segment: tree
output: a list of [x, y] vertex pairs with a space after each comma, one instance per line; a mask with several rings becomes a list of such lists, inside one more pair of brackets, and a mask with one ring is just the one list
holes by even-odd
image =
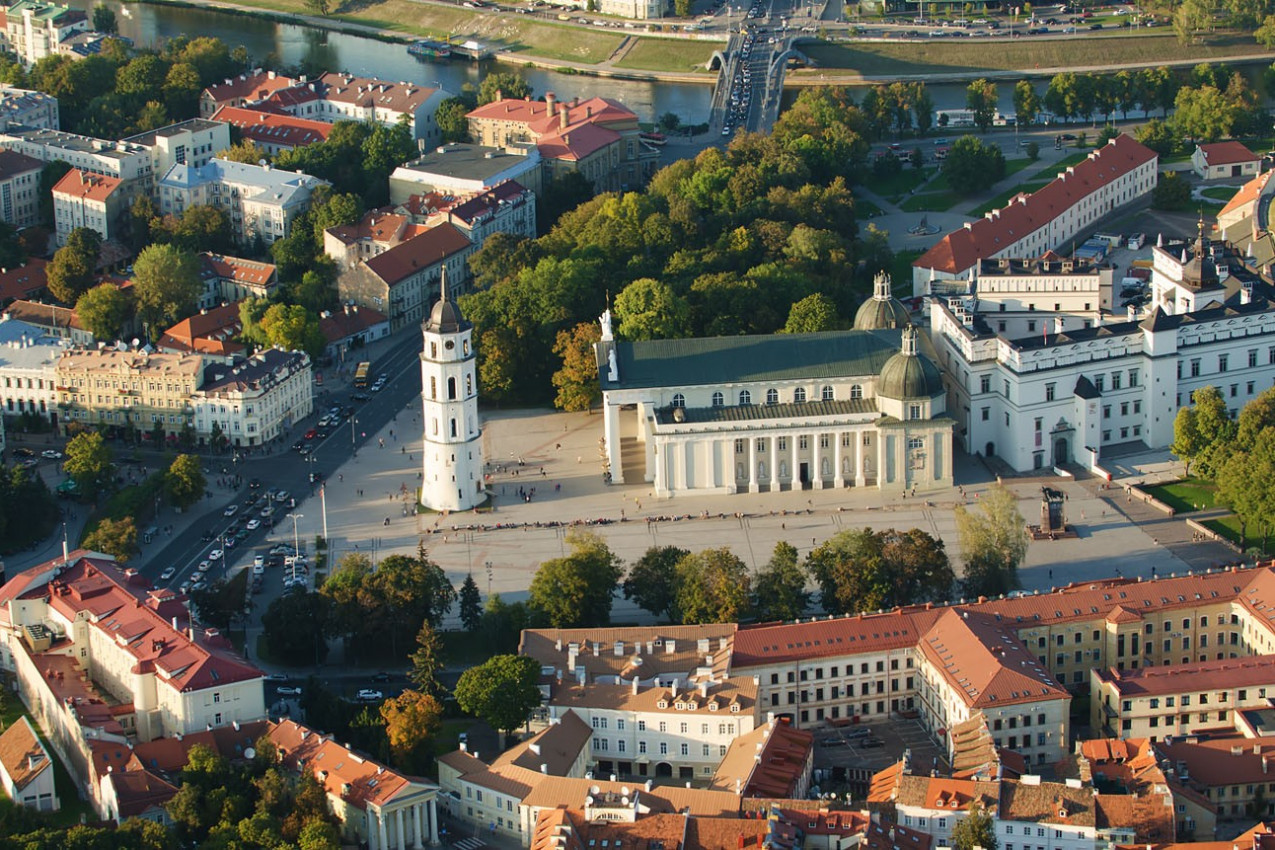
[[567, 628], [606, 625], [609, 621], [614, 591], [623, 574], [619, 560], [596, 534], [572, 529], [566, 535], [566, 541], [571, 547], [571, 554], [561, 558], [547, 560], [541, 564], [530, 584], [528, 602], [533, 612], [553, 628]]
[[217, 152], [216, 158], [245, 164], [256, 165], [262, 162], [270, 162], [270, 157], [266, 150], [250, 139], [242, 139], [230, 147]]
[[997, 86], [983, 77], [970, 83], [967, 88], [966, 95], [966, 107], [972, 112], [975, 125], [985, 134], [990, 128], [996, 115], [998, 101]]
[[1191, 205], [1191, 185], [1180, 176], [1179, 172], [1174, 171], [1162, 173], [1152, 194], [1152, 205], [1153, 209], [1170, 211], [1188, 209]]
[[98, 340], [111, 341], [119, 339], [124, 323], [131, 314], [131, 300], [113, 283], [103, 283], [84, 292], [75, 302], [75, 311], [81, 322]]
[[0, 555], [6, 555], [28, 548], [37, 541], [45, 539], [52, 531], [60, 517], [60, 510], [53, 495], [40, 475], [19, 465], [0, 466]]
[[837, 330], [842, 324], [835, 302], [824, 293], [813, 293], [799, 301], [795, 302], [790, 309], [787, 321], [782, 329], [782, 333], [812, 333]]
[[203, 87], [198, 69], [192, 64], [183, 62], [172, 65], [166, 74], [162, 89], [163, 102], [167, 112], [176, 118], [198, 115], [199, 96]]
[[625, 599], [635, 602], [641, 608], [657, 616], [672, 619], [675, 615], [675, 608], [677, 588], [677, 565], [680, 560], [690, 554], [688, 550], [673, 546], [652, 546], [632, 565], [622, 587]]
[[552, 383], [558, 390], [555, 400], [555, 406], [564, 411], [588, 411], [601, 399], [601, 393], [596, 355], [594, 346], [601, 338], [600, 326], [594, 322], [582, 322], [570, 330], [558, 331], [553, 353], [562, 359], [562, 366], [552, 377]]
[[1185, 44], [1200, 41], [1202, 33], [1213, 30], [1214, 14], [1212, 0], [1182, 0], [1175, 8], [1172, 18], [1172, 27], [1181, 44]]
[[472, 633], [479, 628], [483, 612], [479, 589], [471, 573], [469, 573], [462, 584], [459, 594], [459, 616], [465, 629]]
[[1261, 26], [1255, 30], [1254, 34], [1256, 41], [1268, 50], [1275, 49], [1275, 15], [1267, 15], [1264, 19]]
[[1212, 142], [1222, 137], [1229, 136], [1234, 122], [1234, 110], [1224, 93], [1211, 85], [1198, 88], [1184, 87], [1179, 91], [1175, 100], [1175, 114], [1171, 120], [1175, 129], [1182, 136], [1205, 142]]
[[119, 520], [104, 518], [100, 521], [95, 529], [84, 537], [81, 544], [84, 548], [112, 555], [119, 563], [127, 563], [138, 550], [137, 543], [137, 530], [132, 517], [125, 517]]
[[114, 475], [113, 453], [106, 444], [101, 433], [94, 431], [87, 431], [75, 435], [66, 444], [63, 468], [73, 479], [80, 494], [91, 500], [95, 500], [100, 491], [109, 484]]
[[412, 666], [410, 677], [421, 693], [437, 696], [444, 691], [436, 676], [443, 665], [443, 647], [440, 638], [432, 625], [427, 621], [422, 624], [416, 638], [417, 649], [409, 656]]
[[248, 591], [249, 572], [241, 569], [228, 579], [218, 579], [206, 588], [191, 591], [191, 600], [197, 611], [201, 622], [223, 630], [228, 629], [235, 618], [242, 615]]
[[1173, 153], [1178, 145], [1178, 138], [1171, 124], [1160, 119], [1152, 119], [1136, 129], [1135, 138], [1142, 144], [1152, 149], [1163, 157]]
[[1033, 84], [1028, 80], [1024, 79], [1019, 81], [1015, 86], [1013, 96], [1017, 126], [1027, 126], [1033, 123], [1040, 110], [1040, 99]]
[[506, 99], [519, 100], [531, 97], [533, 93], [530, 85], [520, 76], [514, 73], [506, 72], [494, 72], [487, 75], [480, 84], [477, 101], [480, 106], [497, 100], [498, 96]]
[[882, 609], [948, 598], [954, 578], [942, 541], [916, 528], [903, 532], [890, 529], [879, 533], [868, 528], [842, 530], [810, 553], [807, 565], [821, 589], [821, 604], [828, 612], [843, 613]]
[[468, 140], [469, 136], [467, 113], [473, 109], [474, 104], [460, 97], [450, 97], [441, 102], [435, 115], [435, 121], [440, 131], [444, 142], [463, 142]]
[[967, 135], [956, 140], [943, 164], [942, 169], [953, 189], [962, 194], [968, 195], [987, 189], [1003, 177], [1006, 169], [1005, 160], [998, 145], [985, 143], [979, 138]]
[[103, 4], [99, 3], [93, 7], [92, 17], [93, 29], [99, 32], [113, 34], [118, 32], [117, 16], [113, 10]]
[[154, 244], [144, 249], [135, 260], [133, 277], [135, 297], [141, 314], [148, 324], [151, 337], [156, 339], [168, 325], [194, 312], [202, 287], [198, 261], [192, 253], [172, 245]]
[[683, 624], [726, 623], [746, 618], [750, 612], [751, 582], [747, 566], [726, 547], [685, 555], [676, 565], [676, 621]]
[[432, 694], [409, 689], [404, 691], [398, 696], [385, 700], [380, 707], [380, 714], [397, 765], [417, 773], [423, 772], [425, 765], [420, 753], [424, 745], [441, 729], [442, 706]]
[[778, 542], [766, 566], [758, 573], [755, 586], [754, 613], [760, 621], [779, 620], [790, 620], [801, 616], [809, 605], [810, 595], [806, 590], [808, 575], [799, 562], [797, 550], [787, 542]]
[[980, 502], [980, 512], [970, 511], [961, 504], [956, 507], [955, 515], [959, 541], [965, 563], [964, 592], [969, 597], [1001, 595], [1019, 587], [1017, 568], [1026, 556], [1028, 541], [1025, 523], [1018, 508], [1017, 497], [1005, 487], [998, 485], [987, 492]]
[[269, 306], [260, 320], [260, 326], [269, 345], [288, 351], [302, 350], [314, 357], [320, 356], [326, 344], [326, 340], [321, 331], [318, 318], [303, 306], [277, 303]]
[[47, 284], [51, 293], [62, 302], [69, 305], [73, 304], [92, 287], [101, 246], [101, 238], [95, 229], [80, 227], [71, 231], [64, 246], [58, 249], [46, 268]]
[[135, 102], [142, 103], [159, 100], [168, 67], [162, 58], [153, 54], [143, 53], [138, 55], [116, 71], [115, 92], [119, 94], [133, 97]]
[[1189, 476], [1191, 462], [1208, 446], [1208, 441], [1199, 429], [1194, 407], [1181, 407], [1176, 414], [1174, 424], [1174, 437], [1169, 449], [1183, 464], [1183, 476]]
[[165, 490], [170, 503], [179, 510], [184, 510], [198, 503], [204, 496], [206, 489], [206, 481], [200, 460], [196, 455], [182, 454], [176, 457], [170, 465], [165, 475]]
[[311, 218], [314, 228], [315, 243], [319, 245], [323, 245], [324, 233], [329, 228], [357, 223], [364, 215], [364, 205], [361, 197], [353, 193], [328, 194], [326, 201], [312, 209]]
[[324, 16], [328, 15], [330, 7], [329, 0], [305, 0], [304, 5], [307, 11], [313, 15]]
[[999, 842], [995, 833], [995, 825], [993, 819], [986, 809], [976, 801], [970, 805], [967, 815], [963, 818], [957, 819], [952, 832], [952, 845], [955, 850], [998, 850]]
[[488, 722], [493, 728], [510, 733], [528, 720], [529, 714], [542, 703], [539, 688], [540, 664], [530, 657], [517, 655], [496, 655], [479, 666], [470, 668], [461, 675], [454, 692], [457, 703], [463, 710]]
[[531, 617], [527, 605], [521, 602], [506, 604], [498, 594], [491, 594], [486, 601], [479, 625], [478, 636], [486, 652], [494, 654], [517, 651], [522, 630], [531, 626]]
[[321, 593], [294, 592], [281, 595], [271, 603], [262, 617], [264, 636], [272, 656], [284, 663], [294, 665], [321, 664], [328, 654], [325, 630], [330, 614], [330, 606], [327, 596]]
[[1230, 419], [1225, 397], [1217, 387], [1207, 386], [1194, 391], [1193, 396], [1196, 424], [1206, 444], [1195, 458], [1197, 474], [1207, 478], [1214, 478], [1229, 449], [1236, 431], [1236, 423]]
[[689, 306], [685, 299], [677, 295], [669, 285], [652, 278], [640, 278], [631, 282], [615, 297], [614, 311], [618, 321], [617, 332], [622, 339], [635, 341], [686, 337], [690, 322]]
[[1268, 428], [1275, 427], [1275, 387], [1264, 391], [1249, 402], [1240, 410], [1236, 432], [1236, 444], [1242, 450], [1248, 450], [1253, 447], [1261, 433]]

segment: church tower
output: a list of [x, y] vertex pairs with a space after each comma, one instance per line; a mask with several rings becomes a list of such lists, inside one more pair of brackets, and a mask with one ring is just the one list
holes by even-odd
[[448, 299], [445, 268], [441, 283], [441, 296], [423, 326], [423, 348], [421, 356], [424, 436], [421, 503], [435, 511], [467, 510], [484, 502], [481, 431], [477, 406], [476, 356], [472, 340], [473, 325], [465, 319], [455, 302]]

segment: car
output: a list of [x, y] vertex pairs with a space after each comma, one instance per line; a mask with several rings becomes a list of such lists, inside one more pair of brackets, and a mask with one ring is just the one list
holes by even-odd
[[318, 438], [322, 439], [328, 437], [332, 432], [326, 427], [319, 427], [317, 431]]
[[256, 490], [260, 489], [263, 485], [262, 481], [258, 478], [254, 478], [249, 481], [249, 486], [248, 484], [250, 490]]
[[232, 548], [236, 545], [238, 537], [237, 533], [236, 535], [226, 537], [224, 541], [224, 545], [226, 549]]
[[390, 682], [392, 677], [390, 673], [382, 671], [375, 674], [371, 677], [373, 682]]
[[191, 586], [189, 582], [187, 582], [182, 584], [179, 588], [179, 593], [184, 596], [190, 592]]
[[265, 505], [261, 510], [259, 515], [263, 518], [269, 518], [274, 513], [275, 509], [273, 505]]
[[303, 439], [308, 441], [314, 439], [317, 435], [317, 429], [311, 428], [304, 434]]
[[211, 560], [202, 560], [196, 568], [196, 572], [202, 574], [208, 572], [211, 567]]
[[371, 689], [360, 689], [356, 695], [357, 699], [361, 701], [376, 701], [385, 698], [382, 691]]
[[173, 567], [169, 567], [162, 572], [160, 576], [160, 580], [165, 581], [172, 579], [176, 573], [176, 569]]
[[13, 454], [18, 457], [31, 458], [35, 456], [34, 451], [28, 448], [22, 447], [13, 450]]
[[264, 680], [269, 681], [284, 682], [288, 681], [288, 676], [281, 673], [271, 673], [264, 676]]
[[270, 551], [270, 555], [286, 555], [295, 554], [295, 549], [291, 544], [281, 543], [273, 547]]
[[842, 746], [847, 745], [848, 742], [844, 739], [839, 737], [823, 738], [819, 743], [823, 746]]
[[863, 748], [880, 748], [884, 746], [884, 741], [879, 738], [868, 738], [856, 743], [856, 746]]
[[328, 427], [331, 423], [331, 419], [329, 415], [326, 415], [320, 418], [316, 424], [316, 428], [320, 429]]
[[214, 549], [209, 553], [208, 560], [213, 561], [220, 560], [223, 556], [224, 553], [222, 549]]
[[303, 445], [300, 449], [297, 450], [298, 454], [302, 456], [306, 456], [312, 453], [313, 450], [311, 446], [307, 445]]
[[292, 445], [292, 449], [296, 451], [300, 451], [301, 449], [306, 447], [305, 441], [299, 440]]
[[310, 483], [317, 483], [323, 481], [324, 477], [323, 473], [319, 471], [309, 473], [309, 479]]
[[283, 696], [302, 696], [302, 690], [300, 687], [288, 686], [281, 686], [276, 688], [276, 694]]
[[378, 382], [379, 383], [375, 383], [369, 387], [370, 392], [374, 393], [378, 393], [382, 390], [384, 385]]
[[53, 460], [60, 460], [63, 456], [61, 452], [54, 450], [46, 450], [41, 453], [42, 458]]
[[275, 494], [275, 502], [284, 503], [288, 502], [291, 497], [289, 491], [281, 490]]
[[1077, 136], [1075, 134], [1067, 133], [1063, 133], [1059, 135], [1060, 139], [1064, 141], [1073, 141], [1077, 140]]
[[260, 527], [261, 523], [259, 519], [254, 518], [249, 520], [246, 525], [246, 529], [250, 531], [258, 529]]
[[238, 512], [239, 508], [238, 504], [231, 504], [224, 509], [223, 514], [226, 517], [232, 517]]
[[371, 396], [367, 393], [363, 392], [356, 392], [351, 395], [351, 400], [358, 402], [364, 402], [370, 400]]
[[197, 578], [190, 587], [190, 591], [201, 591], [207, 588], [208, 584], [201, 578]]

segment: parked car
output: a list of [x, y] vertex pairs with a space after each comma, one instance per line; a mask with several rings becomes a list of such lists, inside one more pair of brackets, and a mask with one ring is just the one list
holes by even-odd
[[231, 504], [224, 509], [223, 515], [226, 517], [232, 517], [238, 512], [239, 508], [238, 504]]
[[222, 549], [214, 549], [209, 553], [208, 560], [213, 561], [220, 560], [224, 554]]
[[260, 527], [261, 524], [259, 519], [253, 518], [248, 521], [246, 525], [246, 529], [250, 531], [255, 530]]
[[302, 690], [300, 687], [286, 686], [281, 686], [276, 688], [276, 694], [283, 696], [302, 696]]
[[390, 673], [382, 671], [375, 674], [371, 677], [373, 682], [390, 682], [392, 677]]
[[46, 450], [41, 453], [42, 457], [46, 459], [57, 460], [61, 459], [63, 456], [61, 452], [54, 450]]
[[162, 572], [160, 576], [160, 580], [165, 581], [171, 580], [174, 576], [177, 570], [173, 567], [169, 567]]
[[361, 701], [375, 701], [383, 699], [384, 695], [381, 691], [372, 689], [360, 689], [357, 693], [357, 699]]

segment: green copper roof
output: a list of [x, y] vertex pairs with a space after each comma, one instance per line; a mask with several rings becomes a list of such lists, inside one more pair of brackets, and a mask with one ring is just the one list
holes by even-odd
[[[877, 405], [874, 398], [849, 400], [817, 401], [802, 403], [770, 404], [759, 404], [683, 409], [683, 423], [736, 422], [767, 420], [803, 419], [811, 417], [877, 414]], [[659, 424], [677, 424], [675, 409], [670, 406], [654, 411]]]
[[[773, 380], [815, 380], [861, 376], [874, 378], [889, 359], [900, 350], [900, 329], [866, 331], [854, 330], [804, 334], [782, 334], [629, 342], [598, 343], [601, 384], [603, 390], [677, 386], [715, 386]], [[608, 350], [614, 345], [619, 381], [608, 381]]]

